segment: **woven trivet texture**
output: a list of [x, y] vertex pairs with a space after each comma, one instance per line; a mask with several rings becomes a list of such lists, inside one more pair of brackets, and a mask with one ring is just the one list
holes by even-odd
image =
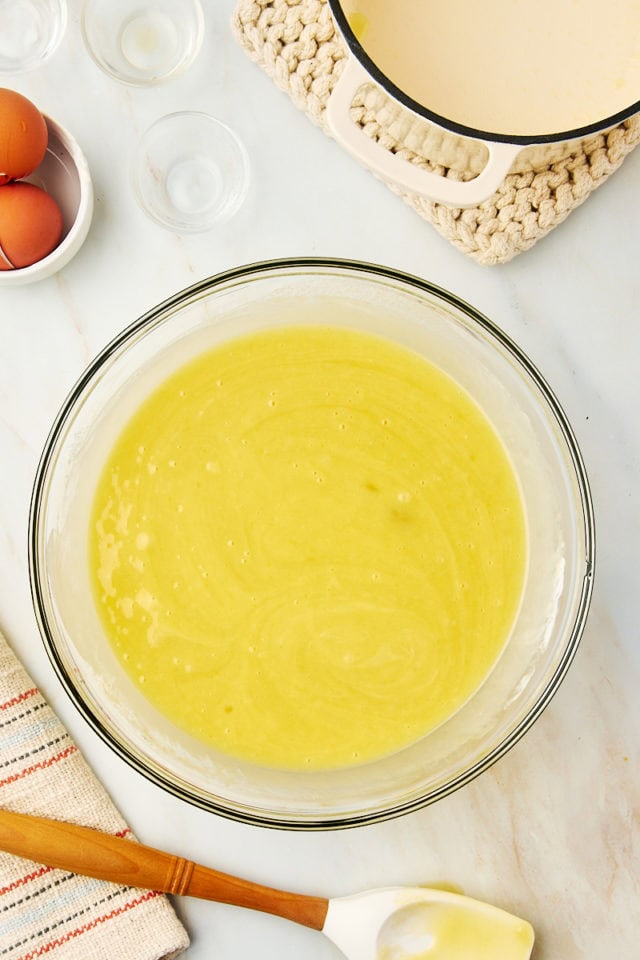
[[[43, 956], [64, 960], [170, 960], [186, 949], [189, 939], [166, 897], [160, 893], [88, 878], [38, 864], [0, 851], [0, 960], [34, 960]], [[77, 823], [131, 839], [131, 832], [66, 730], [0, 632], [0, 808]]]
[[[620, 166], [624, 159], [640, 141], [640, 115], [636, 115], [611, 130], [577, 146], [575, 152], [539, 171], [509, 174], [493, 196], [478, 206], [458, 210], [386, 184], [458, 249], [484, 265], [502, 264], [528, 249], [557, 226]], [[346, 46], [334, 26], [327, 0], [238, 0], [232, 23], [235, 36], [247, 53], [325, 133], [329, 133], [324, 117], [327, 102], [347, 58]], [[413, 115], [392, 102], [373, 84], [360, 90], [351, 109], [351, 119], [385, 147], [441, 175], [465, 179], [463, 171], [432, 164], [418, 152]], [[404, 122], [398, 120], [399, 112], [405, 114]]]

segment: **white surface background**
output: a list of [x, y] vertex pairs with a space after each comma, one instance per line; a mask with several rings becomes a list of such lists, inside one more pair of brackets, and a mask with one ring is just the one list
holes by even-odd
[[[0, 290], [0, 624], [142, 841], [262, 882], [329, 896], [387, 884], [448, 882], [529, 918], [538, 931], [537, 960], [630, 960], [638, 955], [636, 928], [640, 890], [638, 766], [640, 641], [637, 626], [640, 460], [638, 363], [640, 356], [640, 150], [554, 233], [509, 265], [490, 268], [474, 265], [317, 130], [234, 44], [229, 27], [232, 0], [208, 0], [205, 47], [195, 65], [181, 79], [146, 91], [119, 86], [96, 69], [82, 47], [75, 1], [66, 37], [53, 58], [35, 73], [6, 81], [73, 132], [88, 156], [97, 195], [95, 218], [84, 248], [60, 274], [33, 286]], [[131, 770], [100, 741], [67, 701], [43, 651], [31, 607], [26, 554], [29, 497], [38, 458], [55, 412], [85, 365], [121, 328], [173, 292], [222, 269], [258, 259], [312, 254], [376, 261], [412, 272], [450, 289], [479, 308], [518, 342], [553, 386], [572, 423], [586, 460], [596, 509], [598, 554], [592, 611], [579, 653], [560, 691], [537, 724], [503, 760], [469, 786], [428, 809], [386, 824], [343, 832], [306, 835], [259, 829], [216, 818], [168, 795]], [[179, 109], [203, 109], [230, 123], [246, 143], [253, 167], [253, 188], [241, 213], [227, 225], [199, 236], [174, 236], [151, 222], [136, 206], [129, 183], [129, 158], [138, 135], [157, 117]], [[188, 960], [291, 957], [334, 958], [338, 953], [317, 934], [274, 919], [212, 904], [182, 901], [177, 906], [193, 938]]]

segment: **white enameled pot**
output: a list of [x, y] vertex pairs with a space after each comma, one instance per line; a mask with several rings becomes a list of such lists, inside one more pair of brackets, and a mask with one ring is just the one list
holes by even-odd
[[[584, 26], [589, 10], [577, 10], [573, 0], [556, 0], [550, 9], [564, 31], [556, 38], [552, 22], [548, 31], [527, 32], [525, 16], [546, 15], [539, 9], [523, 16], [512, 42], [503, 35], [491, 53], [493, 64], [500, 60], [502, 80], [489, 79], [469, 55], [486, 46], [486, 35], [471, 36], [484, 17], [494, 16], [494, 24], [505, 22], [504, 0], [490, 0], [480, 13], [476, 4], [467, 7], [468, 17], [449, 33], [442, 19], [451, 4], [428, 7], [428, 0], [405, 0], [393, 4], [385, 0], [328, 0], [336, 26], [347, 44], [349, 55], [327, 105], [327, 123], [336, 140], [376, 174], [403, 189], [454, 207], [468, 207], [483, 202], [496, 191], [508, 173], [540, 170], [578, 150], [581, 144], [640, 111], [640, 5], [631, 0], [619, 0], [613, 8], [601, 9], [600, 23]], [[467, 177], [462, 180], [445, 178], [385, 148], [351, 119], [350, 110], [357, 92], [366, 85], [368, 104], [382, 112], [385, 127], [395, 138], [415, 143], [415, 153]], [[544, 89], [555, 68], [558, 77], [570, 76], [569, 84]], [[434, 39], [429, 34], [429, 18], [437, 16], [437, 52], [440, 59], [434, 58]], [[461, 84], [456, 94], [443, 96], [439, 83], [453, 87], [458, 76]], [[471, 108], [471, 100], [487, 96], [486, 109]], [[517, 62], [528, 59], [536, 62], [519, 76]], [[575, 16], [582, 32], [575, 37], [570, 18]], [[511, 99], [512, 117], [500, 109]], [[617, 17], [608, 35], [602, 25]], [[510, 68], [513, 72], [513, 84], [503, 78]], [[448, 55], [444, 45], [455, 41], [455, 47]], [[397, 28], [397, 17], [404, 17], [403, 29]], [[545, 35], [549, 37], [547, 51], [542, 46]], [[535, 36], [535, 50], [526, 46]], [[620, 50], [621, 38], [627, 37], [624, 50]], [[467, 0], [456, 0], [460, 8]]]

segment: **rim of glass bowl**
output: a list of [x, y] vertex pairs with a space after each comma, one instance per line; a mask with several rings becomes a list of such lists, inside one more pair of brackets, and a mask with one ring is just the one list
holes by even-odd
[[[576, 653], [585, 625], [592, 593], [595, 556], [595, 532], [592, 500], [584, 463], [573, 430], [555, 394], [535, 366], [511, 338], [479, 311], [457, 296], [431, 282], [396, 269], [357, 260], [321, 257], [295, 257], [256, 262], [222, 272], [191, 285], [154, 307], [121, 331], [92, 361], [67, 396], [50, 430], [37, 468], [30, 505], [28, 552], [30, 585], [35, 614], [49, 659], [69, 698], [94, 731], [131, 767], [162, 788], [191, 804], [232, 820], [261, 826], [304, 831], [338, 829], [385, 821], [422, 808], [450, 794], [471, 781], [501, 758], [530, 728], [546, 707], [559, 687]], [[139, 334], [159, 324], [179, 307], [216, 288], [245, 281], [258, 275], [278, 273], [285, 275], [292, 272], [303, 273], [350, 272], [398, 283], [435, 297], [457, 309], [499, 345], [529, 377], [546, 402], [564, 441], [574, 470], [582, 515], [585, 553], [582, 585], [577, 599], [575, 616], [565, 648], [554, 672], [527, 713], [490, 752], [447, 782], [416, 797], [371, 810], [312, 818], [291, 816], [273, 817], [230, 801], [226, 804], [200, 795], [170, 780], [147, 759], [133, 753], [99, 718], [76, 685], [58, 649], [54, 633], [48, 621], [43, 595], [43, 581], [46, 575], [38, 549], [41, 514], [58, 440], [84, 391], [114, 354]]]

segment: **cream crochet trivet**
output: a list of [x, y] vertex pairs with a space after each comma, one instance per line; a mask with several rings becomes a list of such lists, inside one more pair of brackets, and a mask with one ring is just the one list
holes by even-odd
[[[508, 174], [498, 191], [488, 200], [474, 208], [454, 209], [387, 185], [460, 250], [486, 266], [505, 262], [531, 247], [560, 223], [615, 171], [640, 140], [640, 115], [636, 115], [608, 132], [593, 137], [565, 159], [552, 163], [542, 171]], [[328, 133], [324, 117], [326, 103], [347, 57], [344, 42], [335, 30], [327, 0], [238, 0], [233, 19], [233, 30], [242, 47], [315, 123]], [[464, 179], [464, 174], [432, 163], [417, 151], [415, 126], [408, 111], [401, 108], [405, 122], [398, 122], [398, 109], [379, 88], [372, 85], [359, 92], [351, 109], [351, 118], [387, 148], [442, 175]]]
[[[62, 960], [166, 960], [187, 949], [188, 937], [166, 897], [156, 892], [91, 879], [31, 862], [0, 851], [0, 960], [36, 960], [41, 957]], [[67, 732], [0, 633], [0, 808], [78, 823], [125, 837], [132, 834]]]

